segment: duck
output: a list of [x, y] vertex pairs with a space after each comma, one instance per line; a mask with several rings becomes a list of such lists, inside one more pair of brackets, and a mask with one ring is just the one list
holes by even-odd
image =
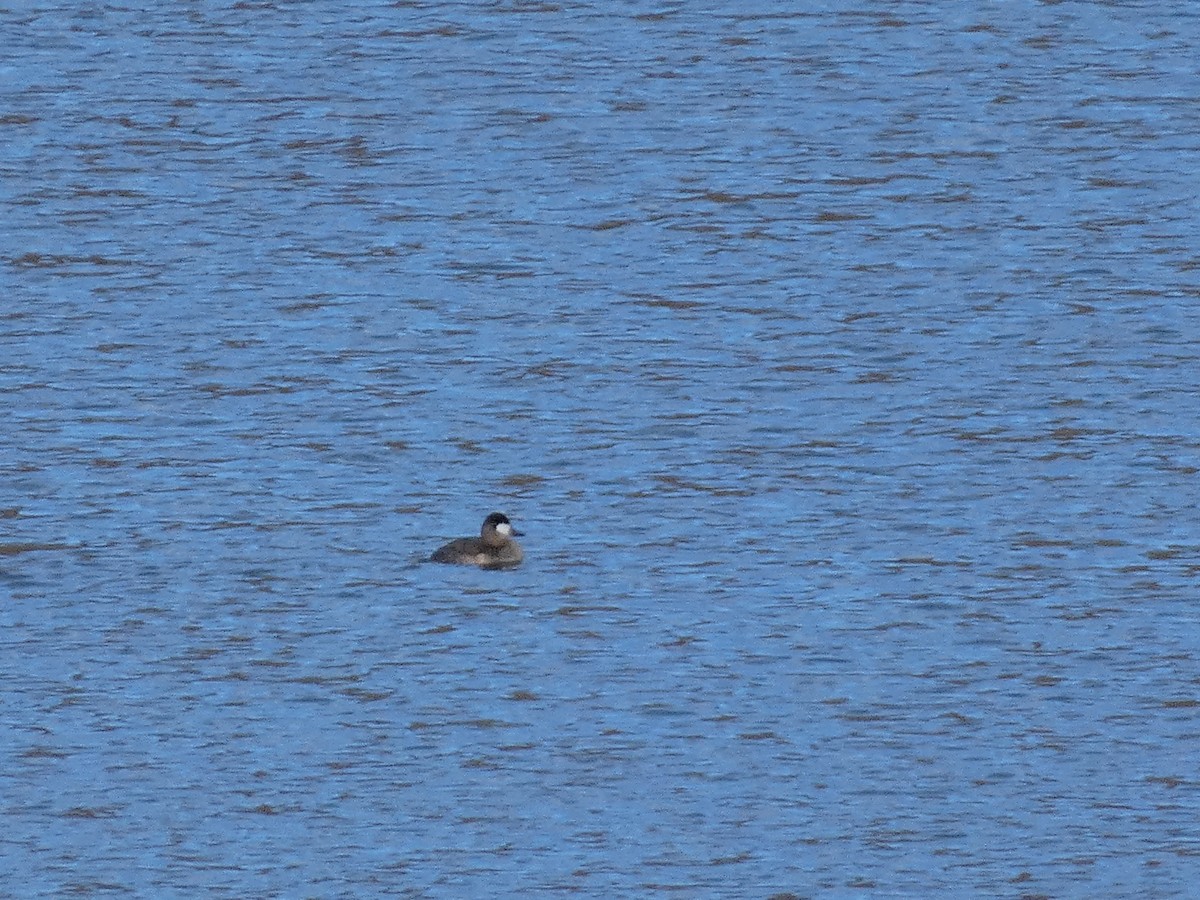
[[519, 565], [523, 559], [523, 551], [513, 536], [520, 536], [521, 532], [515, 530], [507, 516], [499, 512], [493, 512], [486, 517], [481, 527], [479, 537], [466, 537], [453, 540], [439, 548], [430, 557], [430, 561], [441, 563], [477, 566], [490, 569], [507, 568]]

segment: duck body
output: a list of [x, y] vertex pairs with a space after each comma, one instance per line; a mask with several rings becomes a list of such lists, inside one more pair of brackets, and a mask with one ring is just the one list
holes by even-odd
[[492, 513], [484, 520], [479, 537], [466, 537], [453, 540], [438, 549], [431, 555], [430, 560], [441, 563], [477, 566], [483, 568], [507, 568], [519, 565], [523, 559], [523, 552], [520, 546], [513, 538], [521, 534], [512, 527], [508, 517], [501, 513]]

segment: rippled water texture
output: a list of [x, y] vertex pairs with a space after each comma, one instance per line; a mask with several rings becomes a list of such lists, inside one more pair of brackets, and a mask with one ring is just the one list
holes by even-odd
[[[1200, 877], [1200, 522], [1200, 105], [1200, 7], [1163, 3], [255, 2], [17, 4], [0, 8], [0, 710], [0, 893], [6, 896], [423, 897], [1193, 896]], [[421, 562], [497, 508], [525, 532], [525, 566], [496, 573]]]

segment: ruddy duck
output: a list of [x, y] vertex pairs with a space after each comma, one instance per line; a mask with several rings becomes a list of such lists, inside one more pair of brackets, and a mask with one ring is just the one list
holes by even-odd
[[513, 528], [507, 516], [497, 512], [489, 515], [483, 522], [479, 538], [462, 538], [451, 541], [434, 552], [429, 560], [442, 563], [474, 565], [486, 568], [503, 568], [519, 565], [523, 558], [523, 552], [513, 537], [522, 534]]

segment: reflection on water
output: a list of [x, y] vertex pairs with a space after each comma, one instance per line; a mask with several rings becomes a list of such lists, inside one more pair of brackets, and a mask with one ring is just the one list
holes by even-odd
[[[7, 891], [19, 896], [119, 892], [247, 895], [751, 894], [1186, 895], [1197, 877], [1197, 581], [1200, 564], [1195, 165], [1198, 14], [1046, 4], [1012, 15], [968, 6], [948, 19], [912, 2], [862, 10], [438, 4], [264, 7], [202, 3], [144, 13], [110, 7], [0, 11], [11, 51], [0, 117], [0, 270], [4, 274], [0, 512]], [[521, 520], [527, 563], [511, 573], [423, 565], [427, 553], [496, 507]]]

